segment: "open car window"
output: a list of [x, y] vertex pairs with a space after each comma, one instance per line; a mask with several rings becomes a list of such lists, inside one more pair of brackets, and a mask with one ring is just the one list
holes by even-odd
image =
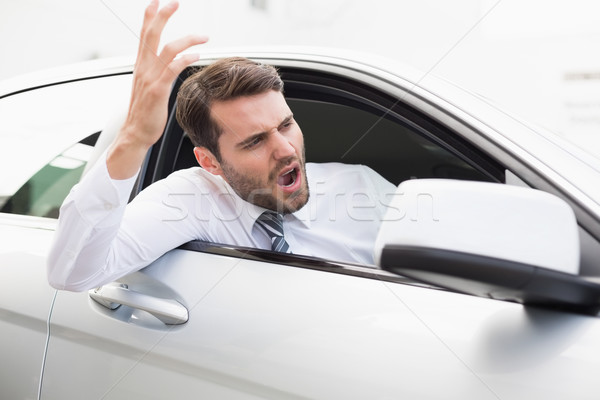
[[[456, 134], [417, 110], [378, 89], [342, 76], [279, 66], [285, 86], [285, 97], [303, 132], [308, 162], [336, 162], [367, 165], [395, 185], [405, 180], [417, 178], [449, 178], [503, 183], [505, 169], [492, 159]], [[193, 146], [189, 138], [178, 124], [175, 117], [176, 95], [179, 86], [194, 69], [190, 67], [175, 83], [169, 104], [170, 114], [164, 135], [152, 148], [143, 166], [133, 195], [154, 182], [164, 178], [176, 170], [198, 166], [193, 153]], [[216, 242], [194, 248], [202, 252], [220, 253], [230, 246], [221, 246]], [[242, 257], [249, 257], [244, 249]], [[261, 253], [264, 260], [270, 256]]]
[[[500, 182], [505, 182], [504, 168], [446, 128], [436, 123], [417, 111], [372, 87], [368, 87], [344, 77], [317, 72], [280, 67], [280, 71], [285, 84], [285, 95], [289, 105], [304, 134], [307, 162], [337, 162], [367, 165], [396, 185], [405, 180], [417, 178], [445, 178]], [[176, 121], [174, 113], [176, 91], [179, 85], [194, 69], [185, 72], [175, 84], [170, 104], [171, 114], [164, 137], [152, 148], [139, 183], [138, 191], [176, 170], [198, 165], [192, 151], [193, 145]]]

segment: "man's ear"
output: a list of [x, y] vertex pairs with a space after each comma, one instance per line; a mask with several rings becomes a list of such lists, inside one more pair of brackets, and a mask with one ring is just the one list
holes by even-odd
[[222, 170], [219, 162], [211, 151], [204, 147], [194, 147], [194, 152], [196, 159], [201, 167], [214, 175], [222, 175]]

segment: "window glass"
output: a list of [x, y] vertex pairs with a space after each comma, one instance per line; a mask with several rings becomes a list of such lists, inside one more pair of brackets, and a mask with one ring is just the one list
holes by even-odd
[[117, 75], [67, 83], [35, 89], [0, 99], [0, 170], [5, 171], [0, 182], [0, 211], [28, 215], [56, 217], [58, 208], [72, 187], [79, 179], [99, 132], [118, 107], [126, 106], [131, 83], [131, 75]]
[[38, 171], [9, 198], [5, 202], [0, 209], [1, 212], [57, 218], [60, 206], [69, 191], [80, 179], [85, 166], [91, 155], [95, 143], [99, 135], [98, 132], [71, 146], [52, 160]]

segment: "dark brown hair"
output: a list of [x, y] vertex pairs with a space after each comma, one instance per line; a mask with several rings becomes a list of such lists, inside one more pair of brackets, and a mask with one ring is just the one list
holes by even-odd
[[221, 161], [218, 143], [222, 130], [217, 121], [212, 118], [211, 107], [215, 101], [224, 101], [246, 96], [261, 94], [271, 90], [283, 92], [283, 83], [276, 69], [269, 65], [263, 64], [241, 57], [233, 57], [219, 60], [212, 64], [197, 71], [184, 81], [177, 95], [177, 105], [176, 116], [180, 125], [189, 136], [194, 146], [205, 147], [214, 154], [218, 161]]

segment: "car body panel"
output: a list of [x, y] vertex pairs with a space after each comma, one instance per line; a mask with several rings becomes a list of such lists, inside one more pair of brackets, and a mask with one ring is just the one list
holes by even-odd
[[[581, 345], [595, 340], [600, 331], [596, 318], [532, 308], [433, 289], [215, 255], [174, 250], [137, 275], [146, 275], [137, 282], [131, 275], [127, 280], [129, 286], [143, 292], [157, 282], [170, 286], [190, 311], [190, 320], [182, 326], [169, 326], [130, 308], [113, 311], [103, 310], [83, 293], [59, 293], [53, 315], [53, 330], [44, 379], [44, 395], [51, 399], [86, 392], [92, 397], [115, 398], [187, 397], [191, 393], [207, 393], [218, 398], [278, 398], [353, 399], [416, 396], [427, 398], [560, 398], [567, 395], [580, 399], [594, 399], [595, 372], [600, 368], [600, 347], [587, 347], [593, 354], [581, 354]], [[73, 321], [73, 313], [84, 317]]]
[[49, 228], [56, 223], [43, 218], [38, 218], [0, 214], [0, 244], [0, 281], [3, 285], [0, 297], [0, 331], [5, 345], [1, 346], [3, 361], [0, 367], [1, 392], [3, 398], [36, 398], [39, 386], [47, 337], [48, 321], [55, 292], [48, 284], [44, 273], [46, 256], [54, 231]]

